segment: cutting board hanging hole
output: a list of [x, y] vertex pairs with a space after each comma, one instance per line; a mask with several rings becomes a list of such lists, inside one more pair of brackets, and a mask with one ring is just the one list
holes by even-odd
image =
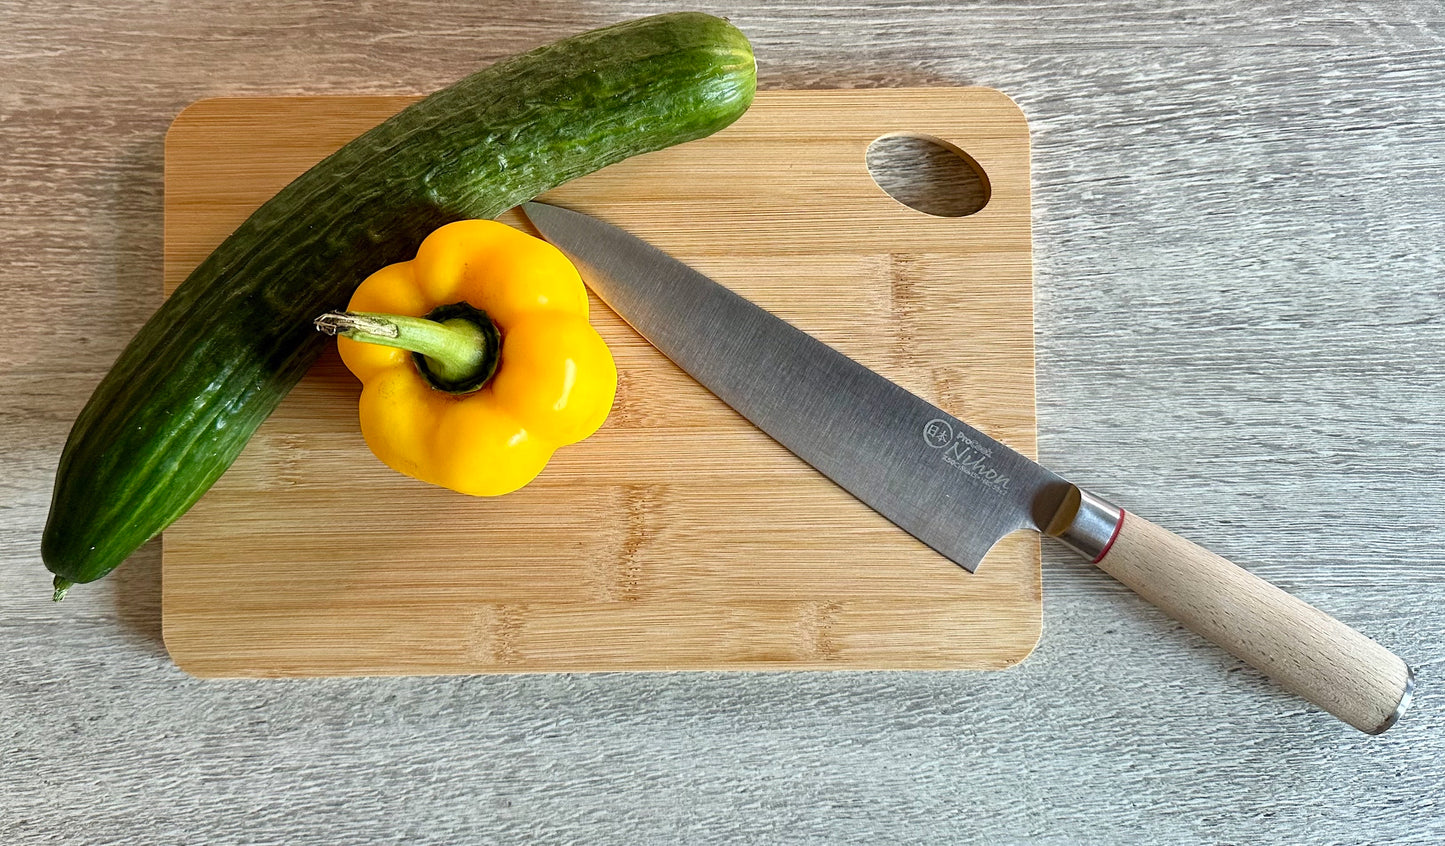
[[883, 136], [872, 142], [867, 149], [865, 159], [869, 174], [880, 189], [897, 202], [922, 213], [940, 217], [963, 217], [977, 213], [987, 205], [991, 192], [987, 175], [974, 159], [961, 149], [939, 139], [924, 135], [897, 133]]

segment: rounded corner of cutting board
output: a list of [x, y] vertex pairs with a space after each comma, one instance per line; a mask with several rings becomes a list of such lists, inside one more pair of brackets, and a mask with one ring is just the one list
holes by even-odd
[[1014, 637], [1007, 642], [1008, 651], [1001, 651], [996, 658], [1000, 662], [987, 668], [996, 671], [1007, 670], [1021, 665], [1036, 651], [1041, 642], [1043, 632], [1041, 603], [1030, 604], [1026, 610], [1027, 617], [1025, 621], [1026, 629], [1015, 633]]
[[214, 660], [209, 660], [205, 650], [194, 652], [192, 647], [205, 642], [193, 638], [190, 633], [176, 632], [165, 613], [163, 602], [162, 619], [162, 643], [173, 665], [192, 678], [204, 680], [231, 677], [237, 673], [216, 670]]
[[1028, 122], [1027, 114], [1020, 103], [1006, 92], [1000, 89], [984, 86], [977, 86], [978, 90], [986, 93], [987, 98], [993, 101], [993, 105], [1012, 113], [1016, 118], [1020, 126], [1027, 128]]
[[207, 119], [219, 115], [234, 114], [239, 102], [243, 102], [247, 98], [227, 97], [210, 97], [193, 101], [180, 109], [169, 123], [164, 137], [163, 146], [168, 152], [174, 144], [190, 142], [187, 133], [207, 131]]
[[[651, 627], [649, 636], [666, 631], [657, 620], [685, 613], [689, 602], [697, 601], [699, 590], [720, 590], [725, 604], [758, 588], [749, 575], [736, 576], [732, 588], [715, 565], [723, 559], [738, 561], [757, 556], [758, 536], [803, 532], [806, 536], [784, 538], [782, 548], [826, 564], [815, 534], [819, 527], [786, 523], [794, 528], [764, 527], [766, 530], [741, 541], [736, 552], [723, 554], [711, 548], [698, 561], [678, 561], [662, 578], [670, 585], [685, 585], [677, 596], [662, 596], [674, 605], [654, 619], [649, 604], [626, 601], [637, 588], [645, 593], [646, 581], [639, 587], [627, 581], [631, 575], [624, 560], [616, 573], [604, 574], [582, 549], [557, 548], [558, 559], [543, 563], [559, 569], [569, 555], [574, 563], [576, 580], [600, 582], [611, 579], [606, 590], [622, 598], [615, 603], [590, 601], [586, 618], [559, 598], [545, 596], [518, 599], [516, 608], [530, 611], [513, 620], [512, 599], [490, 597], [485, 602], [498, 603], [491, 611], [473, 609], [471, 623], [451, 621], [447, 626], [416, 626], [438, 610], [394, 612], [386, 602], [399, 603], [403, 609], [431, 602], [427, 595], [378, 598], [379, 605], [361, 605], [397, 574], [358, 570], [341, 594], [352, 604], [334, 602], [292, 611], [303, 606], [294, 602], [284, 607], [270, 603], [265, 591], [277, 591], [277, 585], [257, 585], [246, 603], [224, 608], [214, 607], [220, 594], [204, 582], [216, 573], [226, 555], [226, 543], [236, 543], [245, 526], [207, 535], [207, 520], [223, 521], [227, 510], [252, 505], [264, 508], [285, 508], [286, 492], [306, 500], [306, 478], [298, 486], [269, 489], [265, 474], [273, 471], [287, 473], [286, 483], [292, 486], [306, 462], [297, 458], [294, 449], [312, 449], [319, 461], [343, 442], [353, 448], [357, 439], [327, 432], [301, 431], [298, 435], [275, 427], [309, 425], [330, 398], [306, 381], [268, 424], [238, 465], [239, 473], [228, 471], [205, 510], [178, 524], [170, 531], [186, 533], [187, 544], [163, 547], [162, 566], [198, 566], [201, 569], [171, 583], [177, 595], [163, 596], [163, 639], [171, 658], [186, 673], [199, 678], [416, 674], [418, 644], [438, 648], [446, 654], [425, 665], [424, 673], [612, 671], [644, 668], [661, 670], [790, 669], [1002, 669], [1020, 663], [1032, 653], [1041, 635], [1040, 561], [1036, 540], [1005, 567], [991, 568], [977, 589], [950, 583], [941, 595], [937, 588], [901, 588], [895, 583], [883, 584], [875, 572], [862, 577], [874, 581], [851, 586], [852, 598], [837, 612], [842, 623], [835, 629], [832, 622], [834, 612], [827, 601], [813, 601], [804, 591], [781, 598], [779, 583], [770, 583], [772, 591], [763, 606], [775, 610], [747, 619], [739, 631], [729, 631], [721, 639], [714, 634], [699, 641], [707, 648], [690, 653], [684, 659], [672, 660], [664, 637], [656, 642], [640, 641], [637, 648], [651, 650], [651, 657], [615, 652], [623, 657], [597, 658], [601, 652], [587, 641], [588, 625], [615, 638], [629, 609]], [[319, 146], [370, 127], [362, 124], [374, 117], [377, 122], [399, 106], [397, 97], [214, 98], [197, 101], [178, 114], [167, 137], [167, 207], [183, 191], [172, 193], [173, 183], [191, 191], [184, 215], [168, 215], [165, 236], [169, 266], [174, 243], [188, 246], [174, 254], [175, 268], [167, 267], [168, 276], [177, 276], [184, 264], [203, 257], [202, 247], [227, 233], [239, 220], [233, 219], [239, 209], [282, 186], [286, 167], [275, 167], [249, 182], [233, 173], [204, 168], [209, 157], [198, 149], [218, 140], [250, 150], [247, 145], [285, 144], [308, 145], [303, 151], [294, 146], [275, 152], [289, 167], [314, 150], [317, 161], [330, 151]], [[725, 281], [737, 282], [763, 272], [779, 273], [779, 268], [810, 268], [812, 273], [837, 273], [857, 284], [854, 271], [882, 274], [872, 281], [881, 287], [867, 298], [869, 302], [891, 302], [890, 297], [921, 297], [916, 277], [906, 275], [889, 289], [889, 273], [917, 273], [921, 268], [949, 272], [976, 249], [989, 258], [980, 266], [997, 273], [999, 253], [976, 241], [966, 243], [950, 236], [949, 223], [913, 228], [915, 232], [928, 232], [905, 245], [890, 241], [865, 255], [833, 256], [819, 270], [818, 254], [798, 251], [798, 241], [783, 239], [780, 241], [775, 230], [757, 229], [747, 250], [704, 256], [707, 265], [725, 272], [731, 261], [737, 265]], [[1027, 342], [1028, 354], [1006, 359], [1002, 381], [984, 378], [981, 384], [1014, 386], [1006, 401], [990, 396], [980, 407], [959, 404], [953, 385], [967, 385], [967, 380], [932, 385], [950, 403], [945, 405], [954, 411], [981, 412], [1028, 453], [1034, 438], [1031, 251], [1027, 215], [1011, 216], [996, 226], [1016, 259], [1006, 285], [985, 285], [978, 294], [987, 301], [979, 305], [996, 318], [997, 298], [1009, 297], [1010, 343], [1000, 345], [1001, 355]], [[586, 177], [563, 188], [588, 199], [586, 204], [595, 211], [609, 203], [628, 206], [629, 219], [643, 224], [644, 237], [654, 237], [668, 230], [685, 243], [678, 253], [684, 260], [691, 258], [686, 243], [707, 246], [703, 241], [686, 242], [669, 203], [639, 203], [638, 196], [653, 197], [645, 184], [641, 189], [635, 177], [651, 177], [644, 156], [603, 171], [600, 177]], [[892, 115], [903, 103], [921, 118], [930, 114], [931, 104], [950, 100], [963, 106], [976, 105], [997, 116], [992, 126], [1010, 128], [1006, 135], [1016, 151], [1027, 145], [1026, 126], [1023, 135], [1011, 130], [1023, 112], [1004, 94], [993, 89], [928, 89], [850, 91], [844, 96], [828, 96], [831, 92], [812, 92], [821, 103], [873, 104], [874, 113]], [[639, 444], [649, 442], [647, 425], [662, 424], [678, 409], [695, 411], [709, 396], [668, 371], [662, 361], [637, 374], [640, 379], [648, 375], [669, 391], [696, 391], [697, 397], [656, 394], [657, 403], [633, 410], [641, 423], [622, 429], [615, 448], [636, 450]], [[807, 157], [766, 146], [801, 143], [796, 136], [783, 137], [743, 122], [714, 139], [701, 139], [684, 146], [689, 165], [695, 156], [731, 162], [740, 143], [765, 161], [771, 148], [774, 161], [805, 162]], [[658, 501], [675, 512], [684, 507], [669, 498], [700, 483], [692, 480], [674, 489], [666, 481], [645, 478], [623, 485], [606, 500], [625, 513]], [[530, 625], [546, 625], [549, 646], [541, 660], [478, 662], [477, 651], [525, 656]], [[383, 630], [406, 633], [397, 645], [369, 640], [341, 617], [358, 609], [391, 627]], [[757, 461], [767, 458], [767, 472], [783, 474], [782, 490], [798, 490], [801, 482], [796, 468], [788, 469], [781, 454], [757, 455], [751, 472], [758, 473]], [[900, 552], [899, 547], [880, 541], [882, 526], [846, 522], [846, 532], [858, 532], [879, 548], [887, 547], [895, 566], [910, 555], [922, 553]], [[957, 324], [956, 316], [911, 308], [903, 313], [920, 324], [914, 329], [928, 332]], [[661, 511], [649, 522], [645, 517], [633, 521], [650, 531], [706, 537], [705, 527], [677, 528], [676, 521], [653, 524], [668, 516]], [[764, 104], [776, 93], [776, 104], [757, 111], [756, 120], [780, 120], [789, 112], [781, 102], [810, 92], [759, 92]], [[782, 569], [798, 574], [799, 584], [827, 584], [817, 572], [785, 559], [791, 552], [780, 552]], [[234, 637], [256, 634], [255, 613], [264, 613], [266, 644], [238, 651]], [[841, 312], [814, 315], [825, 340], [846, 340], [838, 335]], [[821, 502], [840, 525], [835, 494], [808, 487], [809, 503]], [[601, 527], [612, 534], [619, 551], [628, 549], [637, 540], [628, 533], [628, 523]], [[293, 116], [303, 130], [317, 123], [318, 132], [297, 131], [294, 125], [284, 132], [261, 132], [256, 130]], [[913, 358], [902, 346], [875, 359], [874, 366], [892, 361], [904, 368]], [[852, 632], [861, 646], [855, 652], [846, 627], [853, 604], [867, 621]], [[781, 172], [805, 185], [816, 184], [822, 176], [800, 172], [792, 163]], [[919, 262], [888, 262], [872, 254], [918, 252]], [[737, 432], [735, 445], [753, 450], [758, 439], [755, 431]], [[808, 226], [808, 233], [839, 240], [837, 227]], [[892, 201], [881, 195], [860, 197], [857, 202], [872, 208]], [[580, 449], [579, 458], [588, 455], [581, 463], [604, 468], [608, 464]], [[266, 149], [256, 150], [257, 157], [247, 157], [245, 167], [268, 161]], [[945, 578], [980, 578], [954, 575], [952, 565], [935, 568]], [[173, 170], [170, 166], [169, 146], [174, 142], [181, 153]], [[270, 567], [268, 578], [287, 578], [285, 567]], [[950, 629], [947, 645], [933, 638], [944, 627]], [[597, 529], [581, 519], [573, 534]], [[928, 378], [915, 379], [914, 390], [929, 389]], [[679, 169], [692, 185], [697, 175], [690, 168]], [[723, 630], [729, 617], [718, 610], [715, 619]], [[708, 425], [722, 426], [723, 409], [711, 411], [719, 417]], [[667, 191], [685, 191], [686, 185], [666, 183]], [[879, 229], [872, 237], [897, 235], [895, 230]], [[246, 591], [244, 579], [229, 583], [234, 589]], [[667, 436], [687, 437], [687, 432], [658, 431]], [[740, 495], [725, 488], [716, 492], [725, 497]], [[955, 611], [972, 619], [958, 624]], [[587, 450], [603, 450], [605, 444], [593, 443]], [[685, 548], [669, 535], [674, 550]], [[706, 220], [695, 222], [693, 229], [710, 225]], [[785, 286], [777, 289], [787, 307]], [[492, 576], [476, 575], [479, 586]], [[920, 578], [909, 568], [905, 580]], [[689, 580], [703, 578], [703, 588]], [[906, 374], [906, 370], [892, 373], [894, 379]], [[934, 626], [932, 636], [922, 618]], [[502, 590], [522, 589], [509, 583]], [[638, 346], [630, 337], [622, 343]], [[836, 657], [828, 651], [837, 643]], [[743, 507], [732, 501], [733, 512]], [[736, 420], [725, 425], [738, 429]], [[705, 463], [705, 454], [693, 456]], [[681, 207], [696, 209], [689, 201]], [[904, 602], [890, 601], [904, 595]]]

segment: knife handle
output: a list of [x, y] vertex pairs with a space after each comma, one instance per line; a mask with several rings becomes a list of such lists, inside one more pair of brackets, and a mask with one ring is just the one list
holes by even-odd
[[[1361, 633], [1225, 559], [1153, 523], [1080, 491], [1081, 500], [1070, 526], [1056, 536], [1092, 560], [1094, 564], [1181, 623], [1272, 678], [1276, 683], [1366, 733], [1379, 734], [1394, 724], [1409, 705], [1414, 685], [1412, 672], [1400, 658]], [[1105, 532], [1114, 513], [1112, 529]]]

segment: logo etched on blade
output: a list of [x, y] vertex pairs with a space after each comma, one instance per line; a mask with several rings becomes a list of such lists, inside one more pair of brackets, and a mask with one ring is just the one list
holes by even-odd
[[924, 438], [930, 447], [937, 448], [942, 448], [948, 445], [954, 438], [952, 426], [948, 421], [941, 419], [935, 419], [930, 421], [925, 425], [923, 430]]
[[961, 432], [955, 433], [950, 421], [942, 419], [932, 419], [923, 428], [924, 441], [930, 447], [940, 450], [943, 461], [997, 492], [1003, 492], [1009, 490], [1010, 478], [990, 465], [992, 450]]

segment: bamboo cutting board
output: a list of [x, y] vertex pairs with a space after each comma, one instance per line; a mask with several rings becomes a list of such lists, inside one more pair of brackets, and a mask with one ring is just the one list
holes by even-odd
[[[587, 442], [560, 450], [536, 482], [505, 498], [475, 499], [421, 484], [387, 469], [366, 450], [356, 422], [358, 386], [331, 349], [278, 409], [219, 483], [163, 536], [163, 615], [166, 646], [179, 666], [199, 676], [280, 676], [622, 670], [1003, 668], [1027, 656], [1041, 633], [1038, 537], [1019, 533], [1002, 541], [972, 576], [896, 528], [769, 439], [681, 372], [594, 298], [592, 320], [612, 348], [620, 371], [619, 396], [606, 426]], [[544, 196], [627, 228], [913, 391], [1032, 456], [1035, 452], [1028, 127], [1018, 107], [997, 91], [969, 89], [762, 92], [744, 118], [716, 136], [623, 162]], [[168, 294], [253, 209], [321, 157], [412, 101], [398, 96], [202, 100], [179, 115], [166, 138], [165, 283]], [[992, 192], [984, 209], [965, 218], [932, 217], [899, 204], [874, 184], [863, 158], [871, 141], [896, 132], [938, 138], [967, 152], [986, 175]]]

